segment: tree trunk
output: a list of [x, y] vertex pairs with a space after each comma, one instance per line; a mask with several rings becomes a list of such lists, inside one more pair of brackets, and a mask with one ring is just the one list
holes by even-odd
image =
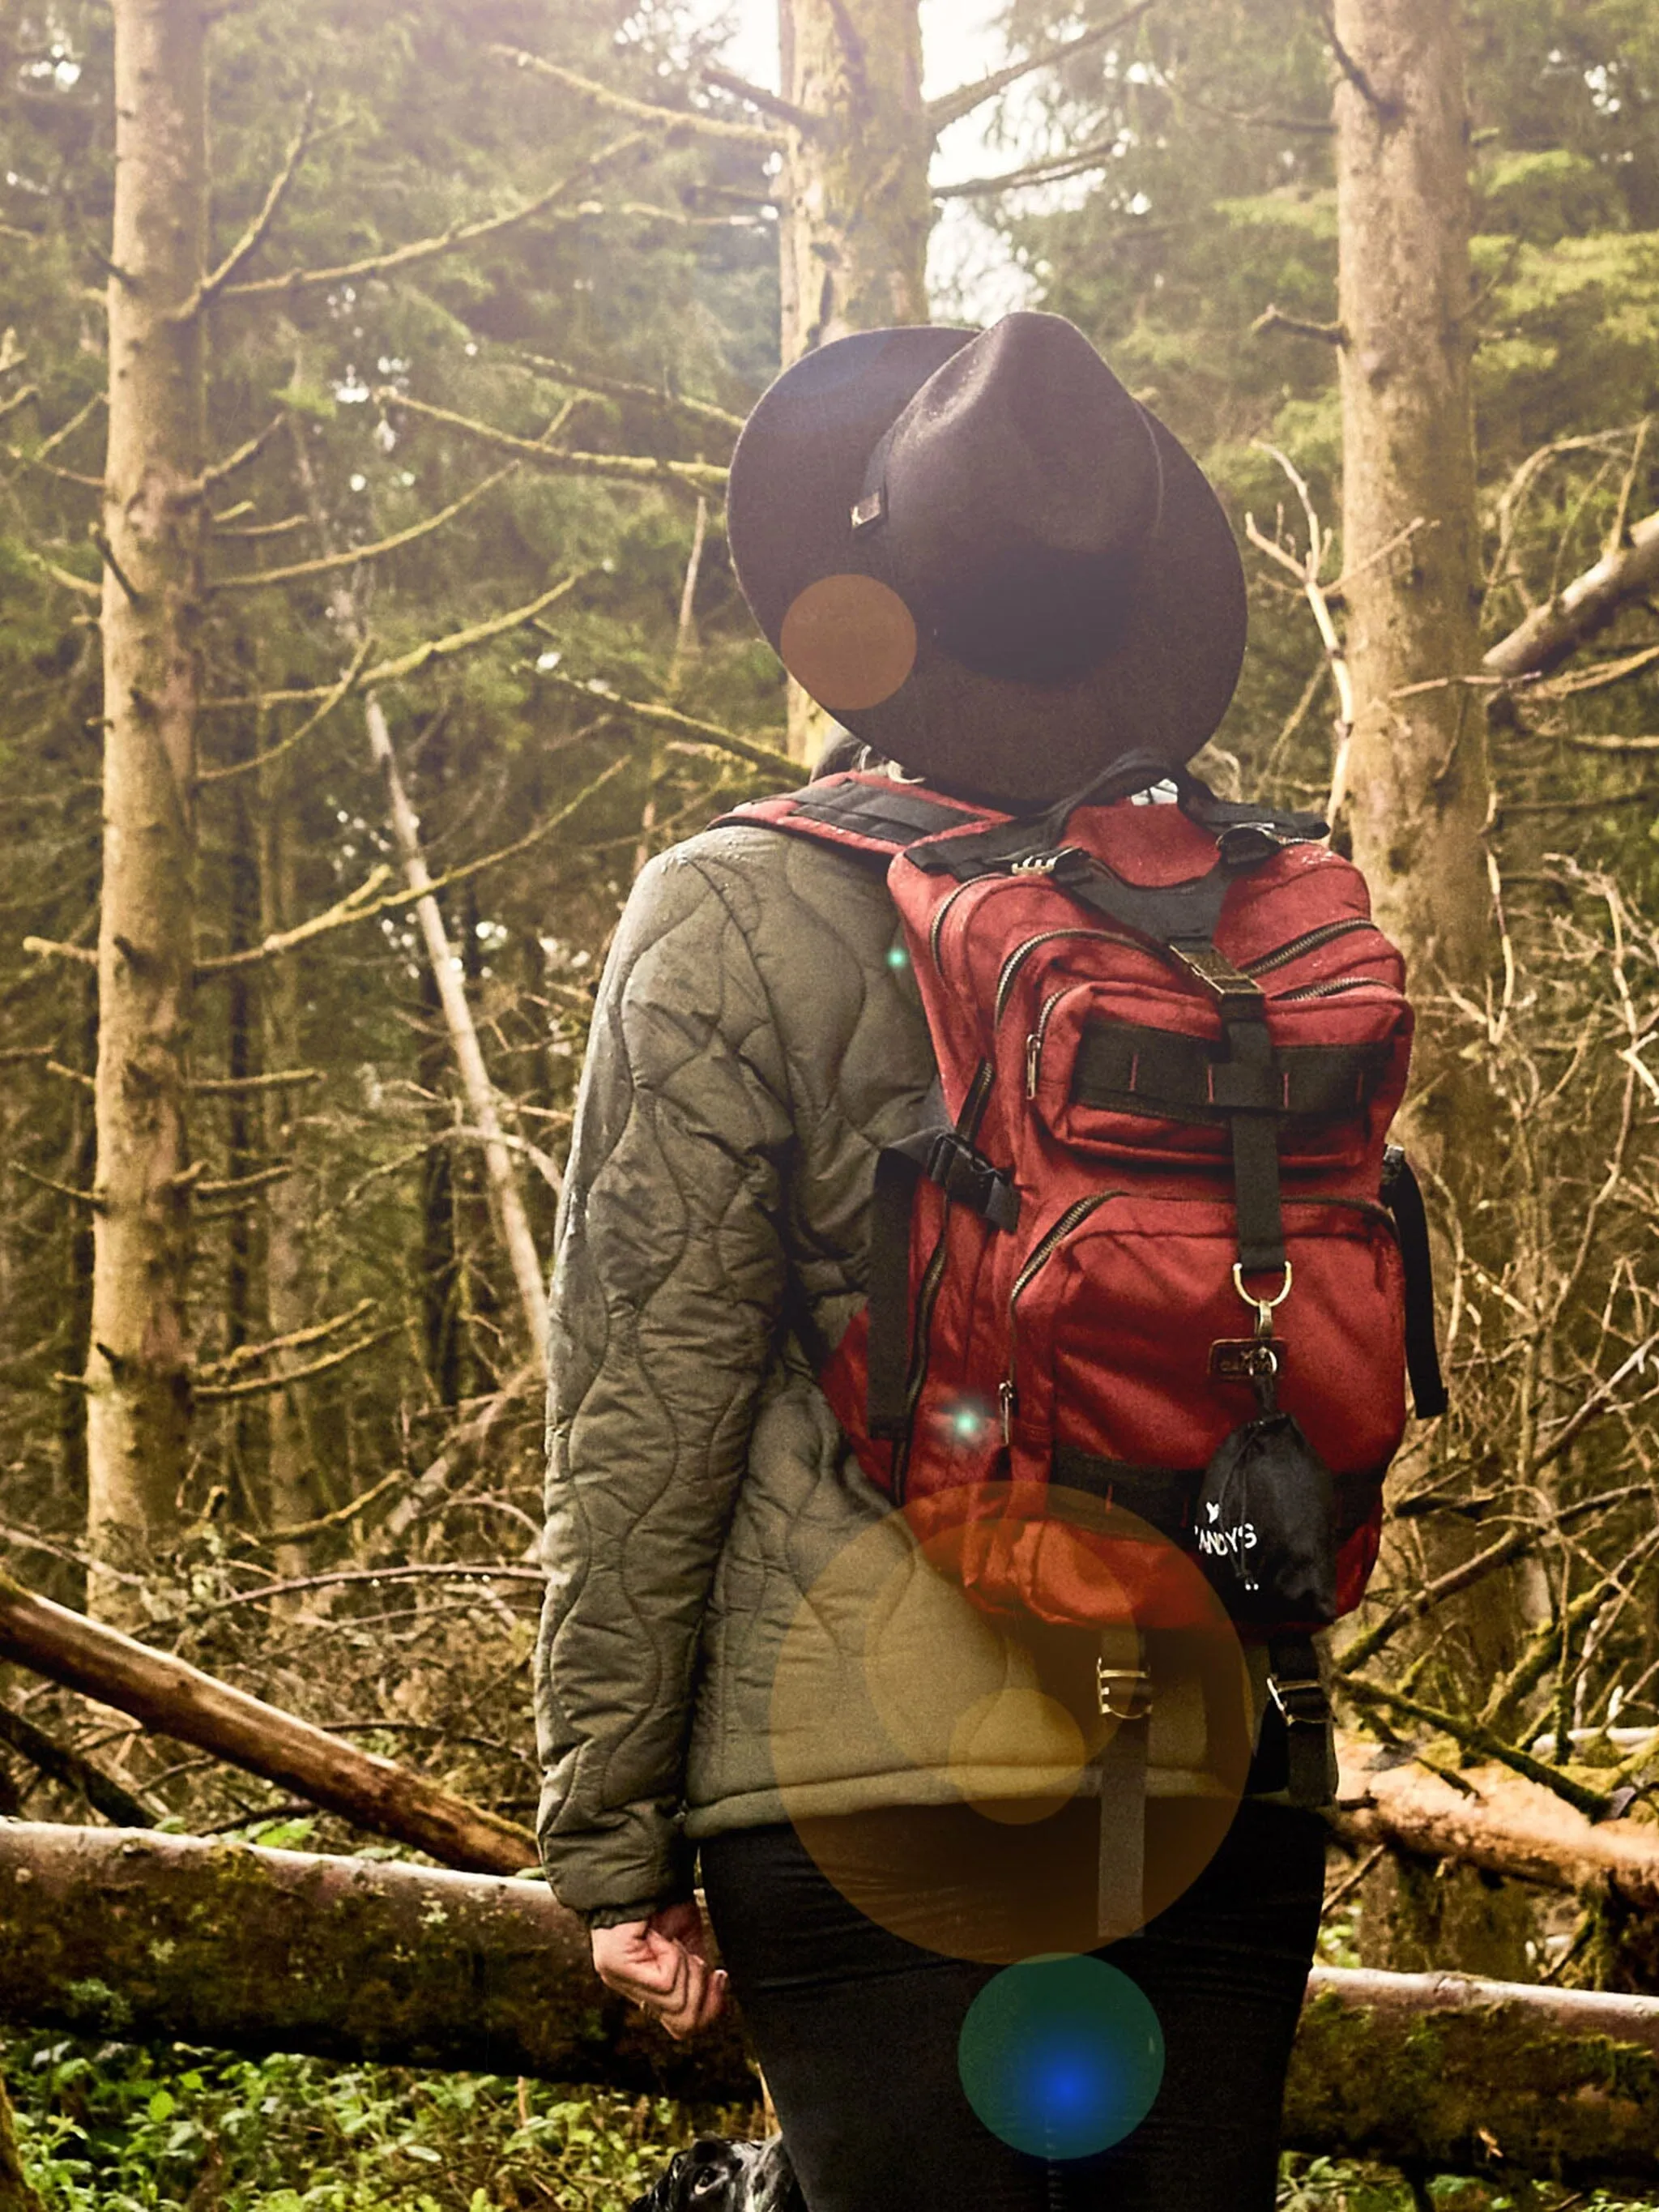
[[[787, 366], [821, 345], [858, 331], [929, 320], [925, 266], [935, 211], [928, 180], [934, 133], [922, 103], [922, 54], [918, 0], [779, 0], [781, 85], [786, 98], [808, 121], [788, 131], [781, 188], [781, 358]], [[789, 750], [803, 763], [815, 757], [832, 727], [830, 720], [792, 680], [789, 688]]]
[[1355, 690], [1355, 724], [1346, 764], [1339, 768], [1342, 824], [1370, 880], [1380, 924], [1403, 945], [1419, 986], [1468, 981], [1484, 973], [1490, 928], [1488, 884], [1481, 839], [1488, 796], [1482, 693], [1464, 681], [1480, 669], [1475, 616], [1480, 586], [1471, 392], [1470, 209], [1461, 9], [1455, 0], [1336, 0], [1335, 35], [1345, 70], [1335, 91], [1344, 454], [1343, 529], [1349, 664]]
[[[675, 2045], [593, 1981], [584, 1932], [538, 1883], [473, 1878], [407, 1865], [258, 1850], [246, 1845], [19, 1823], [0, 1827], [0, 2020], [78, 2033], [503, 2073], [727, 2101], [753, 2101], [755, 2089], [733, 2020], [689, 2045]], [[1552, 2174], [1583, 2187], [1659, 2181], [1659, 2002], [1528, 1989], [1443, 1975], [1405, 1977], [1316, 1970], [1291, 2063], [1285, 2140], [1305, 2150], [1382, 2156], [1420, 2170]]]
[[382, 1756], [364, 1753], [315, 1726], [215, 1679], [186, 1663], [35, 1595], [0, 1573], [0, 1655], [141, 1721], [145, 1726], [278, 1784], [368, 1830], [408, 1844], [452, 1867], [511, 1875], [535, 1863], [536, 1841], [527, 1830], [477, 1807]]
[[[265, 1146], [268, 1158], [294, 1161], [295, 1170], [271, 1188], [268, 1201], [264, 1260], [266, 1335], [273, 1340], [294, 1337], [313, 1319], [306, 1256], [312, 1198], [300, 1166], [298, 1123], [304, 1088], [283, 1085], [265, 1093]], [[270, 1393], [267, 1404], [267, 1501], [271, 1523], [277, 1528], [301, 1526], [312, 1519], [320, 1508], [313, 1472], [313, 1456], [299, 1385], [289, 1385]], [[299, 921], [295, 827], [289, 817], [294, 793], [286, 761], [260, 771], [259, 853], [261, 927], [263, 936], [276, 935]], [[296, 1071], [303, 1064], [304, 1038], [301, 953], [270, 963], [264, 975], [263, 1002], [266, 1067], [276, 1073]], [[279, 1580], [303, 1576], [307, 1555], [298, 1545], [278, 1546], [273, 1559]]]
[[[112, 0], [116, 128], [112, 271], [108, 286], [109, 377], [103, 605], [105, 755], [103, 878], [99, 949], [100, 1036], [95, 1098], [98, 1158], [91, 1347], [88, 1364], [88, 1539], [94, 1559], [120, 1568], [149, 1565], [176, 1522], [191, 1408], [186, 1310], [190, 1196], [185, 1097], [192, 993], [195, 726], [198, 696], [204, 406], [202, 325], [190, 306], [204, 267], [206, 197], [204, 18], [200, 0]], [[131, 1612], [130, 1586], [94, 1570], [89, 1602], [112, 1616]]]

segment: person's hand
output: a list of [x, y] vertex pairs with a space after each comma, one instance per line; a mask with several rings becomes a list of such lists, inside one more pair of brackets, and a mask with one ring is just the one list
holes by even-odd
[[727, 1975], [708, 1965], [701, 1911], [693, 1899], [659, 1909], [647, 1919], [591, 1931], [594, 1969], [606, 1986], [654, 2015], [672, 2036], [680, 2040], [694, 2035], [718, 2018], [725, 2003]]

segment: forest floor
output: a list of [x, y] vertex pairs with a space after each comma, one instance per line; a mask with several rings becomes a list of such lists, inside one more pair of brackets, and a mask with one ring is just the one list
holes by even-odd
[[[0, 2037], [0, 2065], [13, 2093], [25, 2165], [49, 2212], [624, 2212], [696, 2132], [756, 2133], [758, 2112], [709, 2109], [478, 2075], [441, 2075], [281, 2056], [250, 2061], [218, 2052], [82, 2042], [41, 2033]], [[1279, 2212], [1659, 2212], [1659, 2208], [1608, 2197], [1436, 2177], [1424, 2197], [1395, 2171], [1291, 2154], [1285, 2160]]]

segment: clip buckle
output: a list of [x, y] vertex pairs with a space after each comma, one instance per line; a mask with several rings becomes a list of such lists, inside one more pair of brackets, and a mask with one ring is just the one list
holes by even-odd
[[1097, 1693], [1101, 1716], [1127, 1722], [1146, 1718], [1151, 1709], [1151, 1677], [1144, 1668], [1109, 1668], [1102, 1658], [1096, 1661]]
[[1268, 1674], [1267, 1686], [1272, 1700], [1289, 1728], [1297, 1725], [1323, 1727], [1330, 1722], [1333, 1714], [1323, 1683], [1316, 1677], [1281, 1680], [1277, 1675]]

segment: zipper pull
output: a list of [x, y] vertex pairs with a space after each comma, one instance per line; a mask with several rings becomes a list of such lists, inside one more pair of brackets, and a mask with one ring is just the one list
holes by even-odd
[[1042, 1039], [1041, 1030], [1029, 1033], [1026, 1043], [1025, 1068], [1025, 1094], [1028, 1098], [1036, 1098], [1038, 1083]]
[[1016, 1403], [1016, 1394], [1012, 1382], [1006, 1379], [1000, 1386], [999, 1396], [1004, 1444], [1012, 1445], [1012, 1428]]

